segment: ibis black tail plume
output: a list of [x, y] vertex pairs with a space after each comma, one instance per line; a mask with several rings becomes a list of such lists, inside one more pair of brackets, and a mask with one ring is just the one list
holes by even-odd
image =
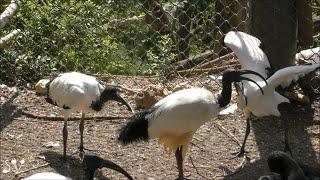
[[121, 143], [126, 144], [131, 143], [137, 141], [142, 141], [140, 140], [146, 141], [149, 139], [148, 132], [148, 121], [147, 116], [153, 112], [153, 109], [147, 109], [149, 110], [145, 110], [138, 112], [131, 117], [129, 118], [129, 122], [123, 127], [120, 129], [120, 133], [118, 139]]

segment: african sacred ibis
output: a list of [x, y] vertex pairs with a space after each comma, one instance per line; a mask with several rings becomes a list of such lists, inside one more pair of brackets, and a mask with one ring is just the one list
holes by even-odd
[[151, 108], [137, 113], [132, 116], [129, 121], [120, 131], [118, 140], [124, 144], [127, 144], [136, 141], [142, 140], [146, 141], [150, 139], [157, 138], [159, 142], [163, 144], [165, 148], [170, 151], [174, 151], [179, 172], [179, 180], [183, 179], [183, 160], [187, 151], [189, 142], [198, 128], [213, 117], [218, 115], [219, 111], [230, 102], [232, 90], [232, 82], [238, 82], [245, 80], [255, 82], [250, 79], [241, 76], [247, 74], [253, 74], [260, 76], [259, 74], [248, 70], [239, 71], [233, 70], [228, 70], [223, 73], [221, 94], [217, 97], [208, 90], [201, 88], [193, 88], [181, 90], [167, 96], [159, 101]]
[[[260, 47], [261, 43], [259, 39], [243, 32], [237, 31], [229, 31], [224, 38], [224, 44], [234, 52], [238, 58], [242, 69], [249, 69], [260, 74], [267, 79], [267, 84], [255, 76], [249, 74], [245, 76], [252, 79], [262, 87], [264, 94], [261, 94], [254, 84], [250, 82], [246, 82], [236, 83], [236, 88], [238, 92], [238, 104], [241, 109], [243, 109], [246, 117], [246, 131], [244, 140], [239, 152], [235, 153], [236, 157], [245, 154], [245, 144], [250, 131], [250, 115], [252, 114], [258, 117], [269, 116], [269, 115], [280, 116], [280, 113], [278, 109], [278, 104], [285, 102], [289, 103], [290, 101], [285, 97], [276, 92], [275, 88], [281, 85], [283, 88], [289, 85], [292, 81], [296, 81], [298, 78], [319, 68], [320, 64], [306, 65], [287, 67], [279, 70], [269, 77], [271, 68], [267, 56]], [[287, 143], [285, 137], [285, 147], [289, 148]]]
[[270, 170], [273, 174], [269, 175], [262, 176], [258, 179], [261, 180], [281, 180], [279, 179], [288, 180], [319, 180], [320, 176], [319, 172], [314, 168], [309, 167], [302, 164], [297, 163], [290, 155], [285, 152], [279, 151], [274, 151], [269, 155], [268, 160], [268, 166]]
[[[105, 160], [97, 155], [93, 154], [85, 154], [82, 162], [84, 167], [85, 175], [85, 179], [88, 180], [93, 180], [94, 178], [94, 174], [97, 169], [106, 168], [108, 168], [116, 171], [122, 174], [128, 178], [129, 180], [133, 180], [133, 179], [123, 168], [112, 162], [107, 160]], [[27, 180], [71, 180], [71, 178], [62, 175], [57, 173], [49, 172], [42, 172], [40, 173], [36, 173], [24, 179]]]
[[84, 111], [100, 111], [105, 102], [112, 100], [119, 102], [125, 105], [131, 112], [132, 110], [131, 106], [118, 94], [118, 89], [114, 87], [110, 86], [105, 87], [97, 81], [98, 80], [94, 77], [77, 72], [69, 72], [61, 74], [57, 77], [52, 80], [41, 80], [35, 85], [36, 92], [40, 93], [44, 93], [46, 96], [45, 100], [49, 103], [57, 106], [62, 108], [61, 112], [64, 117], [63, 138], [64, 151], [63, 154], [64, 159], [66, 159], [66, 151], [68, 131], [67, 130], [67, 121], [72, 112], [82, 111], [82, 117], [79, 125], [80, 133], [80, 144], [79, 149], [82, 154], [84, 148], [83, 145], [84, 116]]

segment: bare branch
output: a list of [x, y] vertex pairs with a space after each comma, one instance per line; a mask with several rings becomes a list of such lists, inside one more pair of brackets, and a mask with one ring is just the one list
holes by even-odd
[[210, 74], [216, 74], [221, 72], [227, 69], [231, 68], [235, 69], [236, 68], [240, 68], [240, 64], [235, 64], [231, 65], [219, 66], [210, 67], [212, 68], [198, 69], [190, 69], [179, 71], [177, 71], [177, 74], [184, 77], [190, 77], [203, 74], [203, 73]]
[[117, 28], [125, 26], [129, 26], [134, 23], [141, 22], [142, 22], [145, 17], [145, 15], [138, 15], [140, 16], [135, 16], [123, 19], [117, 19], [111, 20], [108, 24], [113, 28]]
[[9, 48], [10, 44], [11, 46], [11, 41], [22, 32], [20, 31], [22, 30], [18, 29], [13, 31], [12, 32], [5, 36], [0, 39], [0, 48]]
[[0, 16], [0, 28], [3, 28], [10, 19], [20, 7], [21, 6], [21, 2], [20, 1], [12, 0], [10, 4], [4, 11]]
[[[30, 113], [31, 112], [22, 111], [22, 115], [24, 115], [31, 118], [44, 119], [54, 121], [64, 121], [64, 119], [63, 117], [49, 116], [38, 115]], [[128, 116], [95, 116], [93, 117], [85, 117], [85, 120], [114, 120], [127, 119], [130, 117]], [[70, 121], [76, 121], [81, 119], [82, 118], [73, 117], [67, 120]]]
[[206, 61], [209, 61], [213, 59], [218, 57], [218, 55], [213, 52], [214, 51], [209, 50], [205, 52], [200, 54], [196, 55], [193, 57], [179, 61], [175, 63], [176, 69], [177, 71], [191, 68], [197, 65]]
[[227, 61], [231, 59], [236, 55], [232, 52], [232, 53], [227, 54], [221, 57], [219, 57], [215, 59], [214, 59], [211, 61], [201, 64], [197, 66], [196, 67], [196, 68], [201, 69], [213, 67], [215, 65], [219, 64], [219, 63]]
[[24, 170], [25, 171], [21, 171], [17, 172], [14, 174], [17, 175], [28, 172], [34, 170], [44, 167], [48, 166], [51, 164], [49, 163], [45, 163], [40, 165]]

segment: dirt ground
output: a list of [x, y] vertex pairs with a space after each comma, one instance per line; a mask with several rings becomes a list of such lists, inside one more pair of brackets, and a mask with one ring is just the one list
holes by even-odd
[[[17, 93], [11, 88], [2, 86], [0, 90], [1, 114], [0, 118], [1, 146], [0, 179], [20, 179], [38, 172], [48, 171], [57, 172], [73, 179], [83, 179], [83, 172], [77, 149], [80, 137], [78, 126], [80, 121], [74, 120], [68, 122], [68, 146], [67, 150], [68, 158], [66, 164], [62, 160], [62, 133], [63, 121], [51, 117], [61, 116], [58, 108], [46, 103], [42, 97], [36, 96], [32, 89], [25, 88]], [[284, 149], [284, 134], [280, 119], [273, 117], [254, 119], [251, 124], [252, 129], [246, 147], [250, 159], [239, 173], [233, 174], [238, 165], [242, 162], [243, 158], [232, 159], [231, 153], [238, 150], [239, 146], [233, 136], [242, 142], [245, 128], [245, 120], [241, 111], [237, 110], [235, 114], [215, 118], [201, 127], [195, 135], [192, 141], [184, 163], [186, 177], [190, 179], [233, 179], [246, 180], [256, 179], [260, 176], [268, 173], [266, 160], [270, 152]], [[84, 147], [91, 149], [102, 157], [113, 161], [129, 172], [134, 179], [175, 179], [178, 174], [174, 154], [166, 152], [154, 139], [147, 143], [142, 142], [124, 146], [117, 142], [118, 129], [126, 123], [126, 119], [110, 120], [106, 117], [114, 116], [125, 117], [132, 115], [126, 108], [115, 103], [108, 103], [101, 112], [93, 114], [89, 113], [86, 117], [98, 117], [85, 120], [84, 141]], [[282, 119], [286, 119], [289, 123], [289, 140], [294, 157], [300, 161], [316, 168], [320, 163], [320, 96], [314, 97], [312, 104], [308, 106], [293, 104], [279, 105], [283, 115]], [[122, 83], [131, 88], [141, 88], [155, 82], [149, 79], [120, 78], [107, 80]], [[98, 179], [126, 179], [122, 175], [110, 170], [102, 169], [97, 174]], [[133, 97], [126, 93], [124, 97], [134, 106]], [[212, 83], [212, 87], [218, 94], [220, 87], [217, 83]], [[173, 84], [178, 82], [173, 80]], [[78, 113], [74, 115], [80, 117]]]

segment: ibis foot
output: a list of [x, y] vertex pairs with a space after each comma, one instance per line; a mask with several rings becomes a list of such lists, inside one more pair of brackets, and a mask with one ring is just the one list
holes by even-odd
[[246, 163], [250, 161], [250, 158], [246, 156], [248, 155], [245, 153], [244, 152], [243, 158], [241, 162], [236, 168], [232, 174], [234, 174], [238, 173], [242, 170]]
[[245, 149], [239, 149], [241, 150], [233, 153], [231, 153], [231, 155], [235, 156], [230, 159], [234, 159], [240, 157], [246, 156], [247, 153], [248, 155], [248, 151], [243, 150]]

